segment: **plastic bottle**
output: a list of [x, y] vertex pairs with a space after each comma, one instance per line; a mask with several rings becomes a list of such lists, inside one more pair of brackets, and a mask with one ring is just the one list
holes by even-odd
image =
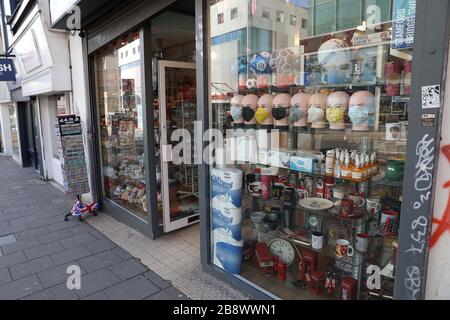
[[335, 158], [335, 151], [333, 150], [329, 150], [326, 155], [325, 166], [325, 173], [327, 177], [333, 177], [334, 172]]
[[342, 179], [351, 180], [352, 178], [352, 167], [350, 161], [350, 156], [348, 153], [345, 157], [345, 159], [344, 163], [341, 167], [341, 175]]
[[359, 157], [357, 157], [355, 161], [355, 166], [352, 171], [352, 180], [356, 182], [362, 182], [364, 179], [364, 171], [361, 166], [361, 162]]

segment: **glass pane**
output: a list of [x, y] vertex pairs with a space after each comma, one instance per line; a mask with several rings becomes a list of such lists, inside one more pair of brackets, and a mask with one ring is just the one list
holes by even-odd
[[196, 91], [196, 69], [166, 68], [165, 78], [166, 98], [166, 112], [167, 133], [168, 143], [172, 145], [172, 161], [168, 163], [167, 174], [168, 172], [170, 218], [172, 222], [198, 213], [198, 167], [194, 161], [194, 124], [197, 118]]
[[[398, 1], [391, 9], [391, 1], [360, 1], [350, 0], [292, 1], [276, 0], [264, 7], [257, 1], [248, 0], [238, 7], [239, 17], [244, 17], [239, 27], [225, 19], [220, 28], [212, 23], [210, 27], [210, 128], [219, 130], [225, 142], [215, 149], [216, 163], [211, 164], [211, 231], [212, 263], [230, 273], [241, 276], [258, 286], [283, 299], [376, 299], [382, 297], [392, 297], [395, 278], [399, 222], [402, 215], [401, 209], [412, 73], [415, 9], [414, 1]], [[210, 1], [210, 16], [227, 10], [233, 1]], [[368, 285], [367, 269], [377, 271], [381, 287]], [[277, 12], [284, 12], [284, 24], [276, 20]]]
[[11, 104], [10, 103], [9, 108], [10, 125], [11, 131], [11, 139], [12, 141], [13, 153], [16, 158], [19, 158], [20, 149], [19, 148], [19, 142], [17, 124], [17, 117], [15, 105]]
[[142, 99], [141, 64], [139, 32], [133, 32], [128, 36], [105, 48], [96, 58], [98, 86], [98, 102], [100, 117], [103, 175], [105, 197], [125, 208], [142, 219], [147, 220], [147, 216], [144, 153], [144, 145], [145, 141], [143, 123], [144, 108]]

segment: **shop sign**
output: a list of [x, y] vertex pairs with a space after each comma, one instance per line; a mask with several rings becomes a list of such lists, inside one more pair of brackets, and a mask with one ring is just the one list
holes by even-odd
[[384, 32], [372, 33], [374, 34], [359, 35], [355, 34], [353, 38], [353, 46], [368, 45], [382, 43], [387, 41], [390, 37], [390, 33], [387, 31], [382, 31]]
[[15, 49], [22, 65], [26, 73], [28, 73], [36, 69], [42, 65], [42, 61], [38, 50], [35, 33], [34, 29], [27, 31], [21, 40], [17, 44]]
[[414, 42], [415, 23], [416, 9], [416, 0], [394, 0], [393, 5], [393, 21], [392, 40], [391, 45], [392, 49], [397, 49], [401, 50], [406, 49], [412, 49]]
[[16, 81], [15, 72], [13, 61], [12, 59], [0, 59], [0, 82], [12, 81]]

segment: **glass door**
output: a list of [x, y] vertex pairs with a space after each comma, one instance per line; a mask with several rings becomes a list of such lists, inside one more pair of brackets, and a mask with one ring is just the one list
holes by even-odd
[[159, 114], [161, 141], [161, 177], [160, 182], [162, 198], [164, 232], [170, 232], [198, 222], [199, 218], [198, 183], [198, 168], [194, 161], [194, 125], [197, 118], [196, 75], [195, 64], [190, 63], [167, 61], [159, 61], [159, 95], [160, 99]]

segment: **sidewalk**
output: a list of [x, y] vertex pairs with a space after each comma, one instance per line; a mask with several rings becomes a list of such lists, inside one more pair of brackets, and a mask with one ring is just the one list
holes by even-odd
[[[157, 240], [150, 240], [132, 229], [101, 213], [96, 217], [89, 217], [84, 224], [73, 218], [68, 222], [64, 222], [64, 217], [71, 205], [63, 193], [49, 183], [40, 180], [32, 169], [24, 169], [11, 160], [0, 156], [0, 299], [180, 299], [204, 299], [225, 300], [248, 299], [247, 296], [228, 285], [201, 271], [200, 262], [200, 250], [198, 225], [169, 234]], [[69, 275], [66, 271], [69, 265], [78, 265], [81, 269], [81, 290], [67, 290], [66, 282]]]
[[[73, 299], [187, 299], [186, 295], [174, 288], [172, 284], [151, 271], [142, 263], [87, 223], [80, 223], [77, 218], [64, 223], [64, 216], [68, 210], [69, 206], [64, 195], [50, 184], [39, 180], [32, 169], [24, 169], [12, 161], [0, 156], [0, 300], [9, 299]], [[69, 276], [66, 271], [70, 265], [80, 266], [81, 272], [81, 290], [68, 290], [66, 283]]]

